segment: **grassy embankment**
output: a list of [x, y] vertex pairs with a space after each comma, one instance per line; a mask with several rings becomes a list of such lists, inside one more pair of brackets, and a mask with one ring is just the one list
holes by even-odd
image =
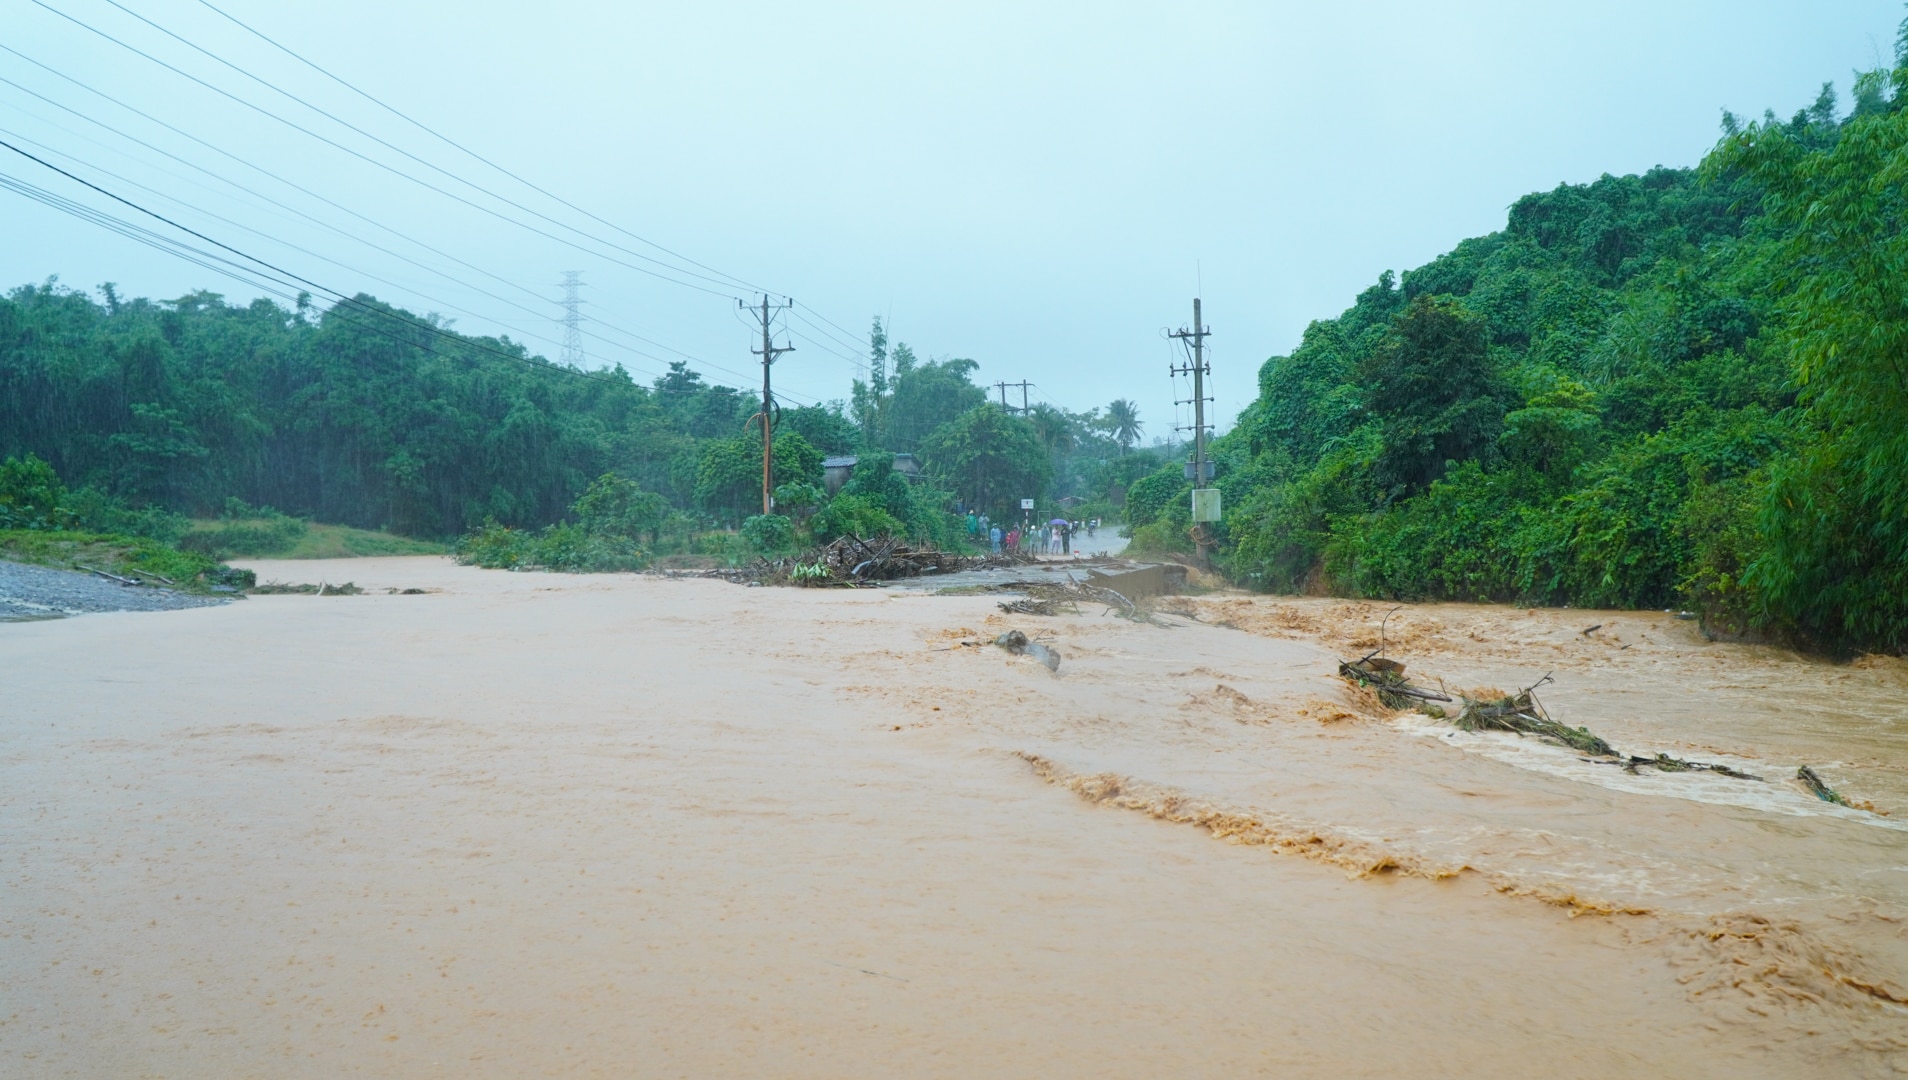
[[313, 523], [283, 515], [236, 518], [196, 519], [180, 542], [180, 547], [219, 558], [330, 559], [378, 556], [447, 554], [448, 546], [387, 533], [337, 525]]
[[156, 578], [188, 591], [206, 591], [216, 584], [246, 584], [228, 579], [234, 573], [204, 553], [176, 549], [153, 539], [95, 532], [21, 529], [0, 531], [0, 559], [77, 570], [98, 570], [124, 577]]

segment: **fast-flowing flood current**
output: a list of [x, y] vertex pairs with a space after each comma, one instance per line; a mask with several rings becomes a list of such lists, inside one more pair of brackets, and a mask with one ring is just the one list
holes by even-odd
[[[1334, 676], [1338, 661], [1375, 650], [1389, 606], [1221, 595], [1176, 600], [1154, 626], [1102, 614], [1006, 615], [994, 596], [745, 588], [714, 581], [482, 572], [429, 558], [260, 566], [261, 579], [355, 581], [367, 596], [260, 596], [227, 607], [0, 624], [0, 1075], [44, 1077], [1001, 1076], [1869, 1076], [1908, 1070], [1908, 671], [1895, 659], [1834, 665], [1767, 648], [1714, 644], [1671, 615], [1419, 605], [1391, 613], [1382, 643], [1415, 682], [1475, 693], [1531, 686], [1554, 717], [1628, 752], [1725, 764], [1763, 779], [1618, 767], [1515, 734], [1466, 733], [1418, 712], [1394, 712]], [[1058, 673], [984, 643], [1014, 628], [1061, 654]], [[1793, 779], [1805, 764], [1857, 806], [1823, 803]]]

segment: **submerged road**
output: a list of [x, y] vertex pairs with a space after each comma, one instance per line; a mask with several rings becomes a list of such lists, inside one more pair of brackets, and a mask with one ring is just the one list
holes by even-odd
[[[483, 572], [427, 557], [278, 570], [277, 577], [357, 581], [369, 596], [266, 596], [219, 608], [0, 625], [0, 1075], [46, 1077], [1246, 1076], [1770, 1076], [1879, 1073], [1902, 1062], [1888, 1004], [1802, 969], [1817, 963], [1869, 985], [1898, 985], [1858, 921], [1818, 935], [1808, 912], [1844, 910], [1824, 890], [1897, 840], [1858, 821], [1626, 791], [1485, 756], [1371, 713], [1331, 677], [1332, 644], [1171, 619], [1171, 630], [1089, 613], [1024, 623], [1064, 654], [1058, 675], [979, 642], [1009, 625], [990, 597], [736, 587], [721, 582]], [[1711, 911], [1751, 911], [1808, 849], [1812, 897], [1782, 901], [1782, 919], [1715, 944]], [[1768, 882], [1722, 894], [1721, 859], [1766, 866]], [[1869, 880], [1870, 911], [1897, 914], [1892, 886]], [[1648, 914], [1596, 914], [1592, 894], [1632, 905]]]

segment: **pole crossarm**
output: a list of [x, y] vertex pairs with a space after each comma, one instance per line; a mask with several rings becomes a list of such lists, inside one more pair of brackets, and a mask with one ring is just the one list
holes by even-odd
[[[776, 346], [773, 340], [773, 322], [775, 313], [793, 308], [793, 300], [785, 297], [783, 303], [773, 304], [765, 292], [758, 307], [750, 310], [759, 320], [761, 336], [761, 347], [751, 349], [752, 354], [761, 357], [763, 379], [761, 411], [757, 414], [761, 421], [763, 442], [762, 515], [773, 513], [772, 481], [773, 429], [775, 408], [771, 384], [771, 367], [781, 355], [797, 350], [791, 345]], [[743, 307], [742, 301], [738, 300], [738, 307]]]
[[[1210, 468], [1206, 448], [1208, 425], [1204, 419], [1205, 404], [1212, 399], [1206, 396], [1203, 383], [1210, 370], [1204, 356], [1204, 340], [1212, 334], [1202, 321], [1201, 298], [1195, 297], [1193, 301], [1193, 317], [1191, 329], [1183, 328], [1170, 334], [1171, 338], [1190, 343], [1192, 358], [1190, 363], [1171, 367], [1172, 375], [1190, 374], [1193, 381], [1193, 394], [1190, 400], [1194, 407], [1193, 439], [1190, 467], [1195, 495], [1195, 510], [1199, 507], [1199, 492], [1208, 485]], [[1201, 562], [1210, 558], [1210, 532], [1204, 528], [1195, 513], [1195, 537]]]

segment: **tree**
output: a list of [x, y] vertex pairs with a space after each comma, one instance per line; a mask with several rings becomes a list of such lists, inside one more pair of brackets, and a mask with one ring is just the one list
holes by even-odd
[[979, 366], [974, 360], [957, 358], [923, 363], [914, 361], [910, 350], [903, 344], [895, 347], [895, 370], [891, 382], [892, 392], [883, 409], [885, 421], [883, 448], [899, 452], [917, 452], [925, 438], [938, 427], [985, 401], [985, 393], [971, 383], [971, 375]]
[[812, 445], [827, 456], [853, 453], [859, 442], [859, 432], [854, 422], [842, 413], [840, 401], [825, 404], [806, 406], [782, 410], [776, 426], [800, 434]]
[[888, 337], [879, 316], [873, 319], [870, 336], [869, 378], [867, 382], [855, 378], [851, 385], [851, 417], [860, 429], [863, 443], [869, 446], [883, 446], [884, 421], [883, 408], [890, 388], [887, 375]]
[[1052, 456], [1063, 456], [1071, 451], [1075, 445], [1076, 431], [1071, 419], [1061, 410], [1051, 405], [1043, 403], [1032, 408], [1026, 418], [1042, 447]]
[[[759, 429], [730, 439], [712, 441], [703, 451], [698, 465], [694, 497], [698, 505], [733, 522], [760, 510], [762, 487], [762, 442]], [[793, 481], [818, 482], [821, 474], [821, 454], [798, 433], [785, 431], [775, 435], [772, 483], [778, 485]]]
[[992, 404], [982, 403], [935, 430], [922, 444], [930, 469], [971, 505], [1001, 512], [1020, 498], [1040, 496], [1051, 475], [1051, 463], [1030, 425]]
[[1381, 424], [1382, 448], [1375, 470], [1381, 483], [1401, 494], [1419, 493], [1445, 472], [1447, 465], [1468, 460], [1489, 447], [1501, 428], [1507, 387], [1488, 356], [1486, 322], [1449, 297], [1420, 297], [1410, 302], [1361, 374], [1367, 412]]
[[1122, 454], [1127, 453], [1143, 434], [1144, 424], [1140, 421], [1137, 406], [1129, 400], [1123, 398], [1115, 400], [1108, 405], [1105, 421], [1106, 428], [1118, 444]]
[[592, 482], [571, 509], [587, 533], [636, 539], [646, 535], [653, 546], [657, 541], [657, 535], [669, 510], [667, 501], [655, 493], [643, 491], [635, 482], [608, 472]]
[[[1899, 648], [1908, 643], [1908, 359], [1908, 282], [1900, 271], [1908, 257], [1908, 199], [1903, 183], [1908, 152], [1908, 54], [1894, 74], [1895, 96], [1884, 111], [1858, 112], [1826, 147], [1774, 124], [1751, 125], [1725, 142], [1706, 171], [1717, 180], [1738, 169], [1762, 188], [1765, 213], [1790, 231], [1780, 250], [1776, 285], [1792, 317], [1786, 334], [1810, 436], [1799, 455], [1777, 466], [1760, 521], [1769, 546], [1746, 575], [1762, 592], [1769, 609], [1825, 643]], [[1817, 102], [1832, 113], [1832, 94]]]

